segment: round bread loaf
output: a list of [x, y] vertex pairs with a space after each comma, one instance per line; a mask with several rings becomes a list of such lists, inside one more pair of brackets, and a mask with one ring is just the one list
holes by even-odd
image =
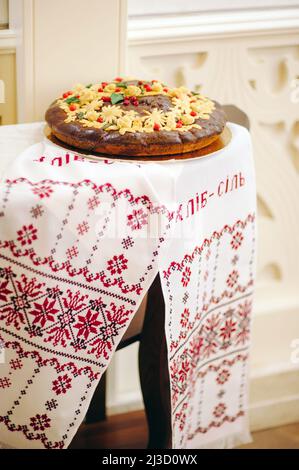
[[140, 156], [169, 155], [190, 152], [204, 147], [215, 141], [222, 132], [225, 126], [226, 120], [224, 112], [219, 104], [198, 93], [193, 92], [184, 87], [171, 88], [158, 81], [126, 80], [117, 78], [111, 82], [103, 82], [93, 85], [77, 85], [71, 90], [64, 93], [48, 108], [45, 118], [54, 136], [61, 141], [76, 148], [94, 152], [115, 155]]

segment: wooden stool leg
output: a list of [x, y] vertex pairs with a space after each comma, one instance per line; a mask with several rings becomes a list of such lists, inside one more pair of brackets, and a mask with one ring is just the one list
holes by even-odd
[[139, 356], [139, 371], [142, 391], [148, 424], [149, 432], [149, 436], [148, 449], [171, 448], [171, 417], [170, 394], [170, 386], [167, 355], [167, 350], [164, 325], [165, 317], [165, 307], [159, 274], [157, 275], [148, 293], [148, 299], [144, 323], [140, 341]]

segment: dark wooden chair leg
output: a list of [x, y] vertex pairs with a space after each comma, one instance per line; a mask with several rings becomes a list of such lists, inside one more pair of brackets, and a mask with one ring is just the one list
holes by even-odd
[[164, 326], [165, 316], [165, 307], [159, 274], [157, 275], [148, 293], [147, 305], [143, 327], [141, 335], [139, 353], [139, 371], [142, 391], [149, 431], [149, 437], [148, 448], [152, 449], [167, 448], [171, 448], [171, 417], [170, 394], [170, 386], [167, 355], [167, 349]]
[[106, 418], [106, 371], [102, 377], [95, 391], [88, 410], [85, 419], [86, 424], [89, 424], [105, 420]]

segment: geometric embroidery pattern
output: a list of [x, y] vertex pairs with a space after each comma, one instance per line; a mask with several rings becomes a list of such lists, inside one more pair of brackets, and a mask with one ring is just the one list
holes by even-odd
[[[123, 240], [112, 244], [115, 251], [108, 253], [112, 242], [102, 240], [94, 230], [97, 215], [93, 211], [106, 200], [113, 209], [120, 200], [125, 200], [129, 207], [129, 214], [136, 212], [137, 216], [155, 210], [167, 215], [165, 208], [155, 208], [147, 196], [134, 197], [130, 190], [117, 191], [111, 184], [97, 185], [88, 180], [74, 184], [45, 180], [35, 184], [22, 177], [13, 181], [8, 181], [9, 193], [5, 198], [4, 214], [8, 215], [11, 207], [18, 203], [14, 198], [22, 191], [31, 195], [24, 205], [30, 204], [31, 210], [25, 212], [24, 222], [20, 227], [10, 221], [10, 232], [4, 231], [0, 237], [0, 340], [4, 343], [7, 361], [0, 368], [0, 386], [2, 399], [0, 406], [0, 428], [2, 433], [3, 425], [12, 435], [21, 434], [27, 441], [46, 448], [62, 448], [67, 445], [84, 416], [93, 392], [113, 353], [135, 311], [145, 287], [157, 270], [157, 257], [164, 239], [148, 241], [133, 240], [132, 226], [137, 227], [137, 220], [124, 216], [129, 235]], [[55, 225], [56, 236], [52, 236], [44, 243], [48, 225], [43, 221], [51, 217], [50, 204], [55, 196], [64, 201], [65, 212], [60, 215], [61, 225]], [[132, 263], [128, 252], [137, 242], [153, 246], [144, 255], [145, 265], [132, 277], [129, 269]], [[71, 408], [71, 415], [66, 413], [65, 422], [61, 423], [61, 412]], [[18, 383], [26, 376], [26, 382], [20, 390]], [[73, 232], [73, 238], [65, 235], [67, 228]], [[79, 213], [81, 222], [75, 221]], [[146, 224], [143, 216], [140, 223]], [[92, 258], [92, 263], [83, 262]], [[85, 214], [82, 209], [85, 200]], [[79, 203], [82, 210], [76, 210]], [[39, 397], [32, 402], [32, 396]]]
[[[219, 232], [215, 232], [191, 253], [186, 254], [181, 261], [173, 261], [164, 273], [164, 278], [168, 292], [168, 322], [170, 343], [169, 350], [173, 435], [180, 447], [186, 447], [189, 440], [193, 439], [195, 435], [206, 435], [211, 429], [220, 427], [227, 422], [234, 422], [244, 415], [244, 388], [246, 384], [246, 368], [248, 355], [252, 302], [254, 249], [255, 245], [255, 216], [249, 214], [245, 221], [238, 221], [232, 226], [226, 226]], [[179, 281], [188, 289], [188, 300], [183, 302], [172, 295]], [[239, 379], [239, 402], [231, 404], [230, 389], [232, 377], [235, 385], [237, 375]], [[242, 267], [231, 261], [236, 249], [242, 262]], [[218, 290], [222, 283], [217, 281], [219, 276], [227, 280], [224, 290]], [[242, 272], [242, 276], [236, 276], [231, 282], [231, 273]], [[238, 244], [235, 243], [237, 233]]]
[[[140, 193], [140, 189], [118, 188], [119, 182], [99, 184], [89, 179], [72, 182], [47, 178], [35, 181], [20, 177], [7, 180], [0, 188], [1, 219], [0, 238], [0, 341], [5, 347], [5, 364], [0, 364], [0, 432], [2, 441], [16, 447], [66, 448], [84, 417], [93, 393], [142, 298], [158, 271], [158, 259], [172, 225], [181, 219], [163, 205], [157, 205], [151, 189]], [[254, 213], [245, 218], [211, 233], [200, 246], [195, 246], [181, 257], [175, 256], [161, 274], [167, 309], [166, 315], [171, 394], [173, 442], [176, 448], [185, 448], [198, 434], [203, 439], [214, 429], [222, 429], [229, 423], [236, 423], [244, 414], [246, 375], [252, 302], [255, 219]], [[164, 232], [153, 238], [139, 236], [146, 230], [152, 215], [161, 216], [165, 224]], [[109, 232], [114, 225], [113, 216], [118, 212], [117, 224], [126, 226], [126, 232], [111, 239]], [[108, 160], [96, 166], [97, 170], [110, 168]], [[70, 171], [71, 166], [56, 171]], [[16, 207], [22, 218], [15, 215]]]

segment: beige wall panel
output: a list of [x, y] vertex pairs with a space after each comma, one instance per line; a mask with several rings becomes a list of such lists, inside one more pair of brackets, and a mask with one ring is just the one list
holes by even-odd
[[4, 83], [5, 98], [5, 102], [3, 103], [0, 102], [0, 124], [12, 124], [16, 122], [16, 88], [15, 53], [5, 53], [0, 51], [0, 78]]

